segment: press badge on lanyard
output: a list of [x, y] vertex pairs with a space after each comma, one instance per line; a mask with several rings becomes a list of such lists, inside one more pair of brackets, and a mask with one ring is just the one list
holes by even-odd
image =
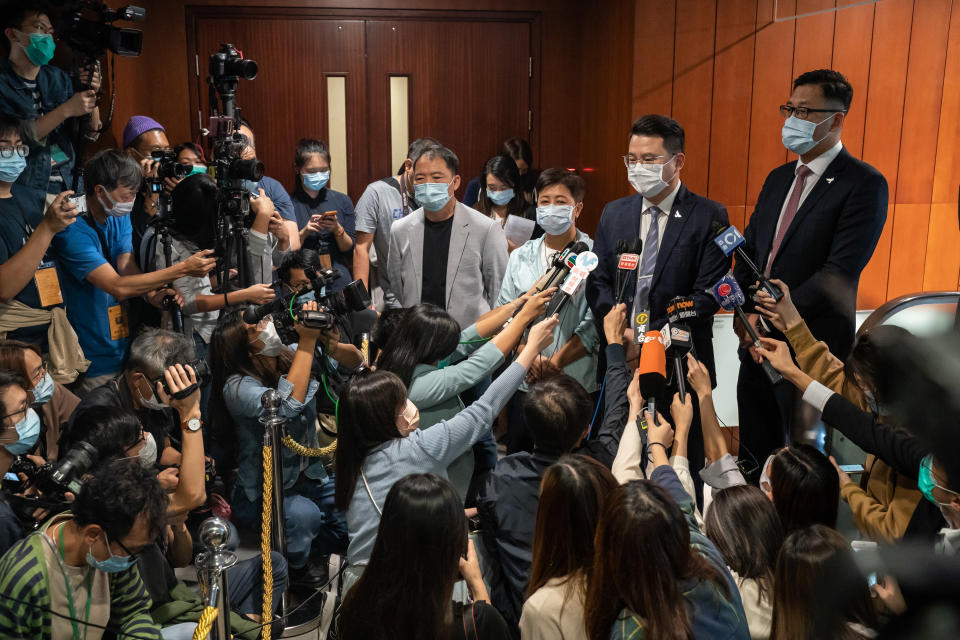
[[43, 261], [39, 266], [35, 274], [35, 282], [38, 290], [40, 303], [41, 307], [48, 307], [61, 304], [63, 303], [58, 277], [54, 262], [50, 261]]
[[111, 340], [115, 341], [129, 336], [126, 313], [123, 304], [116, 304], [108, 307], [108, 319], [110, 330]]

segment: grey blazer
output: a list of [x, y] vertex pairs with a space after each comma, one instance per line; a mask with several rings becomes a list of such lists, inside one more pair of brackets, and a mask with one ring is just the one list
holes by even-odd
[[[448, 255], [446, 279], [446, 310], [464, 328], [472, 324], [483, 314], [495, 306], [508, 257], [507, 243], [501, 227], [491, 218], [457, 201], [454, 213]], [[392, 306], [406, 308], [421, 302], [424, 225], [424, 210], [421, 208], [392, 224], [387, 265], [391, 289], [397, 300]]]

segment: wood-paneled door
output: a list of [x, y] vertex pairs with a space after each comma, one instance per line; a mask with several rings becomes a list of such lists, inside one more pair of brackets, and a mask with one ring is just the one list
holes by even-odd
[[[422, 136], [433, 136], [454, 150], [461, 159], [462, 185], [480, 173], [485, 160], [496, 153], [507, 137], [526, 137], [537, 151], [537, 87], [539, 14], [530, 12], [500, 13], [485, 12], [363, 11], [242, 7], [187, 7], [187, 51], [191, 81], [192, 130], [196, 139], [208, 122], [208, 57], [224, 43], [230, 42], [259, 64], [259, 76], [253, 81], [240, 81], [236, 101], [256, 132], [258, 156], [269, 174], [291, 189], [294, 183], [293, 155], [299, 137], [316, 137], [331, 142], [329, 77], [344, 78], [346, 172], [349, 196], [356, 202], [369, 182], [397, 172], [392, 150], [399, 138], [411, 141]], [[391, 108], [390, 77], [407, 79], [406, 132], [399, 132]]]

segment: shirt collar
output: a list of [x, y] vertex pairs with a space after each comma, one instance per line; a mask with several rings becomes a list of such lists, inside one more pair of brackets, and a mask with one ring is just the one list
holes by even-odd
[[676, 187], [657, 205], [655, 205], [645, 197], [643, 198], [642, 207], [642, 212], [646, 212], [651, 206], [657, 206], [660, 210], [669, 215], [672, 210], [673, 204], [683, 181], [678, 181]]
[[795, 176], [800, 166], [805, 164], [817, 178], [823, 175], [829, 165], [839, 154], [843, 147], [842, 142], [838, 140], [837, 144], [810, 161], [809, 163], [804, 163], [798, 158], [795, 168]]

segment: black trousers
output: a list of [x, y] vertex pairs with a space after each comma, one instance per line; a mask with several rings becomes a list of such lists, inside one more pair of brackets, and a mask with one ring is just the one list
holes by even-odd
[[789, 382], [784, 381], [774, 385], [768, 380], [762, 368], [753, 361], [748, 351], [741, 349], [739, 354], [741, 362], [737, 386], [740, 446], [739, 457], [751, 471], [747, 478], [748, 483], [757, 484], [762, 467], [769, 454], [787, 444], [795, 414], [796, 390]]

